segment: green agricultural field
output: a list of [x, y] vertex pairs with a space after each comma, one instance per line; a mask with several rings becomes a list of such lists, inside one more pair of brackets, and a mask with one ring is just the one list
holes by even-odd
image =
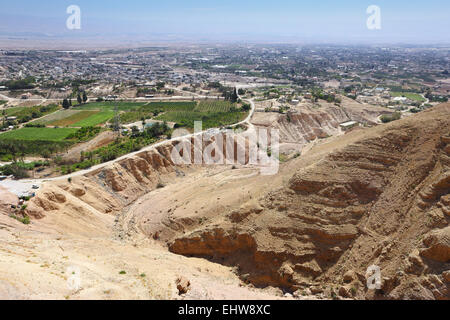
[[71, 117], [83, 111], [79, 110], [75, 110], [71, 109], [65, 110], [64, 109], [57, 112], [48, 115], [42, 118], [36, 120], [31, 123], [35, 124], [54, 125], [55, 122], [63, 120], [69, 117]]
[[120, 114], [120, 123], [124, 124], [128, 124], [140, 121], [143, 118], [148, 119], [153, 117], [154, 116], [153, 112], [147, 112], [140, 110], [139, 111], [135, 111], [125, 112]]
[[102, 124], [110, 120], [114, 117], [114, 112], [112, 111], [103, 111], [96, 113], [92, 114], [88, 117], [80, 121], [73, 124], [71, 125], [74, 127], [91, 127], [96, 126], [100, 124]]
[[227, 101], [213, 100], [209, 100], [207, 101], [203, 101], [199, 102], [199, 103], [195, 109], [195, 111], [202, 112], [228, 112], [234, 108], [237, 108], [237, 106]]
[[57, 142], [62, 141], [67, 138], [70, 134], [74, 133], [78, 130], [75, 128], [24, 128], [16, 130], [10, 131], [0, 134], [0, 140], [9, 140], [32, 141], [48, 141]]
[[20, 112], [25, 109], [27, 108], [25, 107], [15, 107], [11, 108], [5, 109], [8, 116], [12, 116]]
[[195, 109], [197, 105], [197, 102], [152, 102], [143, 107], [143, 109], [151, 111], [159, 110], [168, 111], [191, 111]]
[[71, 127], [78, 127], [75, 124], [79, 123], [84, 120], [93, 116], [100, 112], [97, 111], [80, 111], [67, 117], [59, 120], [57, 120], [47, 123], [50, 126]]
[[426, 100], [420, 94], [408, 92], [390, 92], [391, 96], [396, 97], [405, 97], [411, 100], [413, 100], [419, 102], [425, 102]]
[[136, 109], [143, 106], [147, 104], [147, 102], [129, 102], [120, 101], [116, 102], [98, 102], [88, 103], [88, 104], [73, 108], [76, 110], [93, 110], [110, 111], [114, 111], [114, 110], [117, 105], [118, 110], [121, 111], [130, 111]]
[[121, 123], [125, 124], [140, 121], [142, 118], [149, 119], [162, 113], [170, 111], [192, 111], [196, 108], [197, 104], [196, 102], [152, 102], [138, 108], [129, 111], [123, 112], [120, 116]]
[[[192, 102], [186, 102], [184, 107], [177, 110], [169, 110], [165, 109], [165, 111], [154, 119], [163, 121], [174, 122], [183, 127], [193, 128], [195, 121], [203, 121], [203, 129], [226, 126], [242, 121], [246, 117], [247, 113], [245, 112], [241, 112], [240, 108], [237, 104], [233, 104], [227, 101], [213, 100], [206, 100], [208, 101]], [[164, 102], [160, 104], [164, 107]], [[145, 107], [146, 108], [152, 105], [150, 105]]]
[[13, 158], [13, 152], [11, 146], [15, 147], [16, 151], [16, 155], [24, 154], [27, 155], [38, 155], [42, 156], [64, 151], [72, 145], [78, 142], [75, 138], [71, 139], [66, 139], [79, 130], [75, 128], [24, 128], [16, 130], [10, 131], [0, 134], [0, 158], [11, 159]]
[[69, 127], [84, 127], [95, 126], [106, 122], [114, 117], [114, 112], [109, 110], [105, 110], [103, 111], [98, 109], [86, 110], [69, 109], [67, 110], [61, 110], [55, 113], [49, 115], [41, 119], [35, 121], [32, 123], [38, 124], [42, 124], [50, 126]]
[[163, 114], [154, 119], [158, 120], [177, 123], [180, 126], [190, 128], [194, 128], [194, 121], [203, 121], [203, 129], [206, 129], [226, 126], [237, 123], [245, 119], [248, 113], [242, 112], [227, 112], [217, 113], [213, 112], [177, 111], [172, 111]]
[[0, 105], [6, 104], [7, 102], [8, 101], [2, 100], [0, 100]]
[[53, 113], [57, 111], [62, 107], [53, 104], [53, 105], [42, 106], [24, 107], [18, 107], [6, 109], [6, 114], [9, 116], [14, 116], [18, 118], [17, 120], [19, 123], [23, 123], [28, 122], [34, 119], [40, 118], [48, 114]]

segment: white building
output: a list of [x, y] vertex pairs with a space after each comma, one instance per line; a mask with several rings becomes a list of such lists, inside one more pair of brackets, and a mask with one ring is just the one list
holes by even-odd
[[340, 124], [341, 129], [345, 131], [346, 131], [357, 126], [359, 126], [359, 123], [355, 121], [351, 121], [347, 122]]

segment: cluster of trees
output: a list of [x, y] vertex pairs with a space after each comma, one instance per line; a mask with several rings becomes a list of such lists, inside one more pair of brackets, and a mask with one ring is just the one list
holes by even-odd
[[60, 80], [56, 80], [52, 77], [50, 77], [49, 80], [41, 83], [41, 87], [44, 88], [63, 88], [68, 86], [72, 87], [75, 91], [78, 91], [78, 88], [82, 85], [88, 85], [96, 82], [97, 80], [76, 79], [72, 80], [68, 79], [59, 81]]
[[17, 161], [19, 162], [14, 162], [11, 164], [0, 167], [0, 173], [7, 176], [12, 175], [16, 178], [20, 179], [29, 177], [29, 176], [28, 172], [37, 168], [42, 168], [50, 165], [50, 162], [46, 161], [36, 161], [28, 163], [26, 163], [23, 161]]
[[249, 104], [243, 104], [241, 108], [242, 111], [247, 112], [251, 110], [251, 105]]
[[9, 90], [16, 90], [33, 89], [35, 86], [35, 78], [33, 77], [27, 77], [27, 78], [16, 80], [10, 80], [2, 83], [2, 85], [6, 86]]
[[67, 99], [67, 98], [63, 100], [62, 105], [64, 109], [69, 109], [72, 105], [72, 101], [71, 99]]
[[394, 112], [394, 113], [389, 115], [385, 115], [381, 116], [380, 120], [384, 123], [393, 122], [391, 121], [399, 120], [401, 117], [401, 113], [399, 112]]
[[82, 85], [88, 85], [96, 82], [98, 80], [90, 79], [75, 79], [67, 82], [73, 87], [78, 87]]
[[444, 96], [439, 96], [433, 95], [427, 99], [431, 100], [429, 101], [432, 102], [442, 102], [440, 103], [448, 102], [448, 97]]
[[[289, 109], [290, 111], [290, 106], [284, 105], [283, 105], [279, 107], [279, 113], [283, 114], [287, 112]], [[290, 122], [290, 119], [287, 120]]]
[[[0, 167], [0, 174], [8, 176], [11, 175], [18, 179], [26, 178], [30, 177], [29, 176], [28, 172], [33, 169], [51, 165], [48, 161], [40, 161], [28, 163], [25, 163], [24, 159], [29, 150], [28, 149], [30, 144], [24, 141], [8, 141], [0, 140], [0, 155], [6, 160], [12, 160], [11, 164]], [[49, 152], [52, 152], [54, 146], [51, 143], [44, 148], [40, 149], [42, 151], [40, 155], [48, 159], [50, 156]], [[56, 146], [54, 150], [57, 150]], [[36, 147], [33, 143], [32, 145]]]
[[[166, 84], [163, 82], [158, 82], [156, 85], [156, 87], [150, 88], [138, 88], [137, 91], [137, 95], [138, 97], [142, 97], [146, 95], [158, 93], [156, 92], [160, 91], [165, 88]], [[167, 95], [172, 95], [175, 93], [173, 89], [167, 89], [163, 92]]]
[[138, 97], [142, 97], [149, 94], [153, 94], [157, 92], [156, 88], [138, 88], [137, 91], [137, 95]]
[[347, 94], [360, 89], [360, 86], [358, 85], [349, 85], [351, 86], [347, 86], [344, 88], [344, 92]]
[[101, 129], [100, 127], [94, 127], [90, 126], [92, 127], [84, 127], [71, 134], [67, 136], [66, 140], [76, 140], [77, 142], [81, 142], [89, 140], [94, 137], [98, 134], [100, 133]]
[[80, 106], [82, 103], [86, 103], [88, 99], [87, 95], [85, 91], [83, 91], [82, 94], [80, 93], [77, 94], [77, 101]]
[[313, 89], [311, 95], [312, 93], [312, 100], [313, 98], [314, 102], [317, 102], [319, 99], [324, 100], [330, 103], [334, 103], [332, 102], [338, 103], [338, 104], [342, 102], [341, 99], [336, 97], [336, 95], [327, 93], [323, 91], [320, 89]]
[[314, 81], [309, 79], [310, 78], [295, 78], [291, 79], [293, 82], [295, 84], [301, 87], [305, 88], [309, 88], [313, 86], [314, 86]]
[[10, 126], [14, 126], [15, 124], [15, 122], [13, 121], [7, 121], [7, 116], [6, 111], [4, 108], [2, 111], [2, 122], [1, 129], [2, 129], [6, 128]]
[[221, 92], [222, 92], [223, 88], [225, 88], [220, 82], [216, 81], [214, 82], [209, 82], [207, 86], [207, 87], [212, 89], [216, 89]]
[[158, 138], [164, 135], [170, 136], [171, 130], [166, 123], [157, 123], [141, 132], [136, 128], [134, 128], [131, 136], [127, 137], [119, 138], [113, 143], [109, 145], [90, 152], [81, 152], [81, 162], [71, 165], [66, 165], [61, 167], [61, 172], [64, 174], [70, 173], [79, 170], [86, 169], [98, 164], [114, 160], [123, 155], [140, 150], [144, 147], [157, 141]]
[[24, 162], [14, 162], [14, 163], [0, 167], [0, 172], [2, 175], [9, 176], [11, 175], [18, 179], [22, 179], [30, 177], [29, 176], [27, 170], [20, 165], [20, 164]]
[[24, 147], [24, 143], [20, 141], [16, 141], [0, 140], [0, 154], [4, 156], [7, 155], [7, 156], [11, 156], [13, 162], [17, 162], [18, 155], [19, 156], [23, 158], [25, 156]]
[[[210, 82], [209, 84], [208, 82], [208, 87], [212, 89], [217, 89], [227, 101], [234, 103], [238, 102], [239, 96], [238, 97], [238, 92], [236, 88], [228, 87], [223, 86], [220, 82]], [[240, 95], [245, 94], [245, 90], [241, 89], [240, 88], [239, 93]]]
[[[78, 92], [77, 97], [77, 98], [78, 105], [82, 105], [80, 104], [85, 103], [89, 100], [85, 91], [81, 92], [83, 93]], [[63, 108], [65, 109], [69, 109], [73, 105], [72, 103], [72, 99], [70, 98], [65, 98], [62, 103]]]
[[[168, 126], [166, 122], [161, 123], [157, 122], [159, 123], [155, 123], [151, 126], [146, 127], [141, 133], [136, 127], [132, 127], [132, 137], [134, 138], [138, 137], [151, 138], [158, 138], [164, 135], [168, 136], [171, 134], [171, 130]], [[145, 126], [145, 120], [144, 122], [143, 120], [144, 124]]]
[[68, 141], [59, 142], [49, 141], [42, 141], [38, 140], [34, 141], [8, 140], [0, 140], [0, 157], [2, 160], [15, 162], [19, 159], [23, 159], [27, 155], [39, 155], [47, 159], [53, 154], [64, 151], [73, 143]]
[[53, 104], [45, 106], [36, 106], [29, 108], [25, 108], [15, 113], [12, 115], [18, 118], [15, 120], [7, 120], [7, 115], [5, 110], [2, 111], [2, 121], [1, 128], [6, 128], [9, 126], [14, 126], [22, 123], [26, 123], [30, 121], [41, 117], [47, 114], [55, 111], [59, 109], [58, 105]]
[[431, 89], [427, 89], [427, 90], [424, 96], [425, 96], [425, 98], [429, 99], [430, 102], [442, 102], [440, 103], [448, 102], [448, 97], [444, 96], [440, 96], [434, 95], [431, 93]]
[[264, 97], [267, 98], [279, 98], [281, 96], [281, 92], [276, 88], [272, 88], [264, 92]]
[[222, 94], [226, 101], [231, 101], [229, 102], [234, 103], [238, 102], [239, 98], [236, 88], [227, 88]]

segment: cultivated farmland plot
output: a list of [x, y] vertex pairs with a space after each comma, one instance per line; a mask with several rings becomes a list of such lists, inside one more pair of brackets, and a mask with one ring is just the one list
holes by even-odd
[[28, 122], [34, 119], [40, 118], [46, 115], [54, 113], [60, 109], [61, 107], [57, 105], [54, 104], [45, 106], [21, 107], [17, 107], [6, 109], [6, 116], [13, 116], [17, 117], [17, 121], [20, 123]]
[[11, 116], [13, 116], [18, 113], [26, 109], [28, 107], [16, 107], [12, 108], [5, 109], [6, 111], [6, 115]]
[[225, 101], [201, 101], [197, 106], [194, 111], [203, 112], [228, 112], [232, 109], [230, 108], [236, 107], [236, 105], [229, 103], [231, 102]]
[[71, 109], [69, 110], [62, 110], [38, 120], [37, 120], [32, 123], [39, 124], [43, 124], [47, 126], [74, 127], [82, 127], [95, 126], [104, 123], [113, 118], [115, 112], [111, 111], [89, 110], [77, 110]]
[[97, 111], [80, 111], [67, 117], [59, 120], [52, 121], [47, 123], [47, 125], [54, 126], [58, 126], [65, 127], [67, 126], [72, 127], [76, 127], [78, 126], [73, 124], [75, 124], [98, 113]]
[[403, 96], [411, 100], [417, 101], [420, 102], [424, 102], [426, 101], [420, 94], [407, 92], [391, 92], [391, 96], [396, 97], [401, 97]]
[[246, 115], [246, 112], [241, 112], [238, 105], [225, 101], [218, 101], [208, 100], [195, 103], [195, 108], [188, 110], [170, 110], [160, 115], [154, 119], [163, 121], [174, 122], [183, 127], [193, 128], [195, 121], [203, 121], [203, 129], [225, 126], [236, 123], [244, 119]]
[[[47, 127], [27, 127], [6, 132], [0, 135], [0, 142], [13, 142], [22, 143], [27, 154], [39, 154], [50, 147], [50, 145], [57, 146], [61, 151], [76, 143], [87, 141], [97, 135], [102, 130], [98, 126], [107, 122], [114, 118], [116, 106], [119, 111], [122, 124], [131, 123], [139, 121], [143, 118], [176, 123], [179, 127], [193, 128], [195, 121], [202, 121], [204, 129], [216, 127], [222, 127], [242, 121], [248, 113], [242, 111], [239, 105], [224, 101], [207, 100], [201, 101], [136, 103], [137, 102], [111, 102], [91, 103], [66, 110], [55, 111], [61, 106], [56, 106], [52, 109], [46, 110], [46, 112], [54, 112], [44, 117], [34, 121], [33, 124], [41, 124]], [[11, 110], [14, 114], [29, 113], [29, 109], [22, 109]]]
[[75, 115], [81, 112], [82, 111], [76, 110], [61, 110], [59, 111], [54, 113], [46, 116], [40, 119], [34, 121], [31, 123], [35, 124], [54, 125], [53, 122], [57, 122]]
[[146, 102], [126, 102], [120, 101], [118, 102], [95, 102], [80, 106], [79, 107], [75, 107], [76, 110], [93, 110], [110, 111], [114, 111], [114, 110], [116, 106], [119, 111], [129, 111], [137, 109], [147, 104]]
[[87, 117], [77, 122], [72, 125], [74, 127], [85, 127], [96, 126], [100, 124], [102, 124], [108, 121], [114, 117], [114, 112], [112, 111], [105, 111], [101, 112], [95, 112]]
[[152, 102], [138, 108], [135, 108], [121, 114], [121, 122], [125, 124], [132, 123], [138, 121], [143, 118], [148, 119], [153, 118], [153, 117], [162, 113], [174, 111], [181, 112], [192, 112], [196, 108], [197, 104], [196, 102]]
[[197, 102], [152, 102], [141, 108], [150, 111], [158, 110], [169, 111], [191, 111], [195, 109], [197, 105]]
[[62, 141], [67, 138], [70, 134], [74, 133], [78, 130], [75, 128], [24, 128], [16, 130], [10, 131], [0, 135], [0, 140], [10, 140], [33, 141], [53, 141], [55, 142]]

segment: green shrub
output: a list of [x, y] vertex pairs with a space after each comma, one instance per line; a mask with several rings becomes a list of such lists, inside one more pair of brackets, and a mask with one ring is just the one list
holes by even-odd
[[19, 221], [24, 224], [27, 225], [31, 223], [30, 219], [28, 215], [26, 215], [23, 217], [19, 217], [15, 215], [11, 215], [10, 217], [18, 221]]
[[393, 121], [398, 120], [401, 118], [401, 113], [399, 112], [394, 112], [393, 114], [389, 115], [385, 115], [381, 116], [380, 120], [384, 123], [388, 123]]

